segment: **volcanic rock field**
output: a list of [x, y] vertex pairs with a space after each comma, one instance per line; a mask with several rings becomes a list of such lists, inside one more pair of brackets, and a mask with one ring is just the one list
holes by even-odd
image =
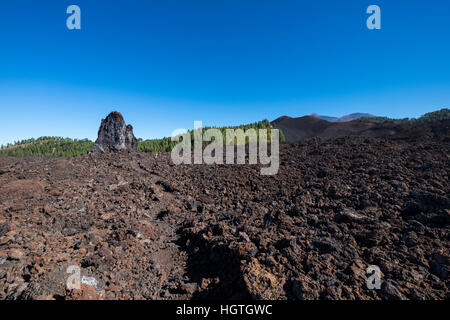
[[[77, 158], [15, 157], [0, 157], [0, 299], [319, 299], [449, 299], [450, 236], [449, 232], [450, 210], [449, 189], [450, 139], [448, 121], [423, 126], [406, 134], [385, 138], [353, 136], [325, 139], [316, 138], [280, 145], [280, 170], [276, 176], [261, 176], [259, 165], [174, 165], [168, 152], [157, 157], [150, 153], [123, 152], [99, 154], [91, 153]], [[96, 279], [95, 284], [83, 283], [79, 289], [67, 289], [68, 266], [79, 266], [82, 276]], [[366, 270], [371, 264], [380, 267], [382, 284], [380, 289], [367, 289]]]

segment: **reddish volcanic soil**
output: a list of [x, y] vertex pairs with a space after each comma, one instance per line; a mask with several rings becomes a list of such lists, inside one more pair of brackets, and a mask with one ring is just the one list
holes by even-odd
[[[280, 172], [275, 176], [260, 176], [258, 166], [248, 165], [172, 165], [169, 153], [155, 159], [153, 155], [126, 153], [91, 155], [68, 159], [56, 158], [22, 158], [0, 157], [0, 299], [238, 299], [243, 298], [266, 299], [449, 299], [449, 227], [450, 215], [449, 182], [450, 142], [447, 124], [441, 123], [439, 129], [419, 130], [421, 134], [390, 138], [348, 137], [329, 140], [314, 139], [280, 146]], [[66, 289], [68, 265], [80, 266], [82, 276], [94, 276], [98, 281], [97, 286], [83, 284], [79, 290]], [[380, 290], [367, 289], [365, 277], [368, 265], [378, 265], [383, 283]]]

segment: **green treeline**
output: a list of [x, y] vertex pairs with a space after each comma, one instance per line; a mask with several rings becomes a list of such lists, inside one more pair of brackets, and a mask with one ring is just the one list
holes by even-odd
[[45, 156], [68, 157], [80, 156], [90, 151], [93, 146], [93, 142], [87, 139], [82, 140], [58, 137], [41, 137], [36, 139], [35, 138], [18, 141], [12, 144], [2, 145], [0, 151], [0, 155], [15, 156]]
[[[265, 120], [245, 125], [234, 126], [220, 127], [202, 127], [202, 134], [204, 134], [206, 130], [211, 129], [217, 129], [222, 133], [223, 144], [225, 144], [226, 134], [226, 129], [231, 129], [236, 130], [241, 129], [245, 132], [249, 129], [255, 129], [257, 138], [259, 138], [259, 129], [267, 129], [267, 140], [271, 142], [271, 132], [272, 126], [266, 118]], [[153, 139], [149, 140], [139, 141], [138, 146], [138, 151], [143, 152], [168, 151], [171, 151], [174, 146], [178, 144], [177, 140], [172, 142], [170, 137], [166, 137], [162, 139]], [[195, 130], [190, 130], [189, 133], [191, 137], [191, 145], [194, 146], [194, 134]], [[285, 142], [285, 137], [281, 130], [279, 130], [279, 134], [280, 142]], [[249, 138], [246, 136], [245, 143], [249, 143]], [[211, 142], [204, 142], [205, 146]], [[235, 145], [239, 142], [235, 139]]]
[[[35, 138], [18, 141], [5, 145], [1, 145], [0, 151], [0, 155], [7, 156], [42, 156], [71, 157], [80, 156], [89, 152], [92, 148], [94, 143], [86, 138], [82, 140], [58, 137], [51, 137], [46, 136], [34, 139]], [[150, 139], [146, 140], [138, 139], [138, 146], [137, 151], [142, 152], [171, 151], [178, 141], [171, 141], [171, 137], [166, 137], [161, 139]], [[214, 128], [220, 130], [225, 143], [225, 129], [241, 129], [245, 131], [249, 129], [255, 129], [259, 138], [259, 129], [268, 129], [268, 138], [269, 142], [271, 138], [271, 124], [266, 118], [265, 120], [245, 125], [225, 127], [208, 127], [202, 128], [203, 132], [210, 128]], [[194, 130], [189, 131], [193, 146], [194, 136]], [[286, 141], [280, 129], [280, 142]], [[245, 142], [248, 143], [248, 137]]]
[[171, 151], [173, 147], [177, 144], [177, 142], [173, 142], [170, 137], [164, 137], [166, 138], [158, 139], [151, 139], [145, 140], [139, 139], [138, 144], [137, 151], [140, 152], [144, 152]]

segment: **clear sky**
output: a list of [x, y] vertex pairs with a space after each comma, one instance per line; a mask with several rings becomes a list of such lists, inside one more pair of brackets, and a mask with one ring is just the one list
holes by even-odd
[[[1, 0], [0, 5], [0, 143], [45, 135], [95, 139], [101, 118], [114, 110], [122, 112], [126, 121], [134, 126], [136, 137], [147, 138], [169, 136], [176, 128], [192, 128], [194, 120], [202, 120], [204, 125], [235, 125], [265, 119], [273, 120], [281, 115], [300, 116], [314, 113], [337, 116], [355, 112], [363, 112], [392, 117], [417, 117], [427, 112], [450, 106], [450, 0], [312, 0], [308, 1], [262, 0], [255, 1], [245, 0], [69, 0]], [[381, 7], [382, 30], [368, 30], [366, 26], [366, 7], [375, 3]], [[66, 26], [66, 9], [71, 3], [81, 7], [81, 30], [68, 30]]]

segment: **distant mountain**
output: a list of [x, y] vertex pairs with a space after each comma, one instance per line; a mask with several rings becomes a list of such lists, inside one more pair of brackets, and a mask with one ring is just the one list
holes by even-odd
[[364, 122], [357, 120], [346, 122], [332, 122], [313, 116], [306, 116], [297, 118], [293, 118], [284, 116], [273, 121], [272, 124], [275, 128], [281, 129], [284, 134], [286, 141], [291, 142], [316, 137], [329, 138], [333, 138], [350, 135], [381, 136], [387, 136], [395, 133], [395, 132], [380, 126], [374, 123]]
[[326, 116], [317, 114], [318, 113], [313, 113], [312, 116], [329, 122], [347, 122], [355, 120], [361, 118], [370, 118], [375, 117], [374, 115], [366, 113], [354, 113], [347, 115], [345, 115], [339, 118], [337, 117]]
[[[273, 126], [283, 131], [286, 141], [291, 142], [315, 137], [328, 138], [333, 138], [351, 135], [356, 135], [368, 137], [384, 137], [389, 136], [429, 134], [429, 129], [421, 129], [418, 125], [432, 123], [432, 127], [438, 128], [436, 132], [440, 130], [448, 130], [448, 123], [450, 120], [450, 111], [447, 107], [437, 111], [428, 113], [417, 119], [391, 119], [384, 117], [375, 117], [366, 113], [356, 113], [337, 118], [315, 115], [295, 118], [284, 116], [278, 118], [271, 122]], [[350, 122], [351, 117], [358, 117]], [[441, 125], [438, 122], [446, 122]]]

